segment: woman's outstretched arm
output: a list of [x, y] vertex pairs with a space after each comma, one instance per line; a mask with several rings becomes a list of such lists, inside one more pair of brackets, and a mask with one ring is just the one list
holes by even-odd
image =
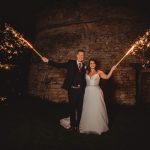
[[113, 66], [109, 72], [110, 73], [106, 74], [102, 71], [100, 69], [98, 72], [99, 76], [103, 79], [109, 79], [111, 76], [113, 72], [116, 68], [116, 66]]

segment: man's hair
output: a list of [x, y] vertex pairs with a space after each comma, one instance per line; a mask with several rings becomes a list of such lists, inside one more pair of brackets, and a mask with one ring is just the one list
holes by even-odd
[[78, 51], [77, 49], [77, 54], [80, 52], [86, 53], [85, 52], [83, 49], [79, 49]]

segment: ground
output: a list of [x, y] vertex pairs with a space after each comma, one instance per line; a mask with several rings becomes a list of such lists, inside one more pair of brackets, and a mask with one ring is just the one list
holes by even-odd
[[[114, 107], [109, 115], [110, 121], [110, 130], [102, 135], [93, 135], [77, 134], [63, 128], [59, 125], [59, 119], [64, 117], [68, 115], [68, 104], [58, 104], [50, 102], [44, 101], [35, 97], [27, 96], [25, 97], [19, 97], [11, 98], [4, 102], [0, 102], [0, 141], [2, 149], [13, 149], [26, 150], [31, 149], [42, 150], [46, 149], [53, 150], [63, 149], [67, 150], [76, 149], [95, 150], [100, 149], [106, 150], [117, 149], [121, 150], [132, 149], [143, 149], [147, 146], [149, 146], [150, 121], [149, 117], [150, 113], [150, 104], [141, 104], [134, 106], [124, 106], [118, 105]], [[115, 113], [113, 114], [114, 109], [115, 109]]]

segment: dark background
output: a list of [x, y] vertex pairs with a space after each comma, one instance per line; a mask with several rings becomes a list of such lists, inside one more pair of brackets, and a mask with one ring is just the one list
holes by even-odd
[[47, 4], [49, 0], [35, 1], [37, 0], [12, 0], [14, 1], [6, 0], [1, 0], [0, 3], [0, 20], [2, 24], [6, 22], [14, 27], [20, 32], [32, 40], [33, 40], [35, 31], [35, 27], [36, 23], [37, 13], [42, 10], [43, 10], [45, 5]]

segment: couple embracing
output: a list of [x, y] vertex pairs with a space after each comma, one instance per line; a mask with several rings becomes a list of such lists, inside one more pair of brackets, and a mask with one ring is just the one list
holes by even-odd
[[89, 133], [100, 134], [107, 131], [108, 129], [108, 119], [106, 107], [105, 105], [103, 93], [99, 85], [100, 79], [109, 79], [111, 76], [116, 67], [117, 66], [113, 66], [108, 74], [106, 74], [102, 71], [97, 69], [97, 64], [95, 60], [90, 58], [89, 63], [87, 67], [84, 63], [84, 57], [85, 53], [84, 50], [78, 50], [76, 56], [76, 60], [69, 60], [68, 62], [64, 63], [60, 63], [54, 62], [50, 60], [45, 57], [42, 57], [43, 62], [47, 63], [52, 66], [59, 68], [66, 68], [67, 72], [66, 77], [64, 81], [63, 88], [67, 90], [68, 92], [69, 103], [70, 109], [70, 129], [81, 133]]

